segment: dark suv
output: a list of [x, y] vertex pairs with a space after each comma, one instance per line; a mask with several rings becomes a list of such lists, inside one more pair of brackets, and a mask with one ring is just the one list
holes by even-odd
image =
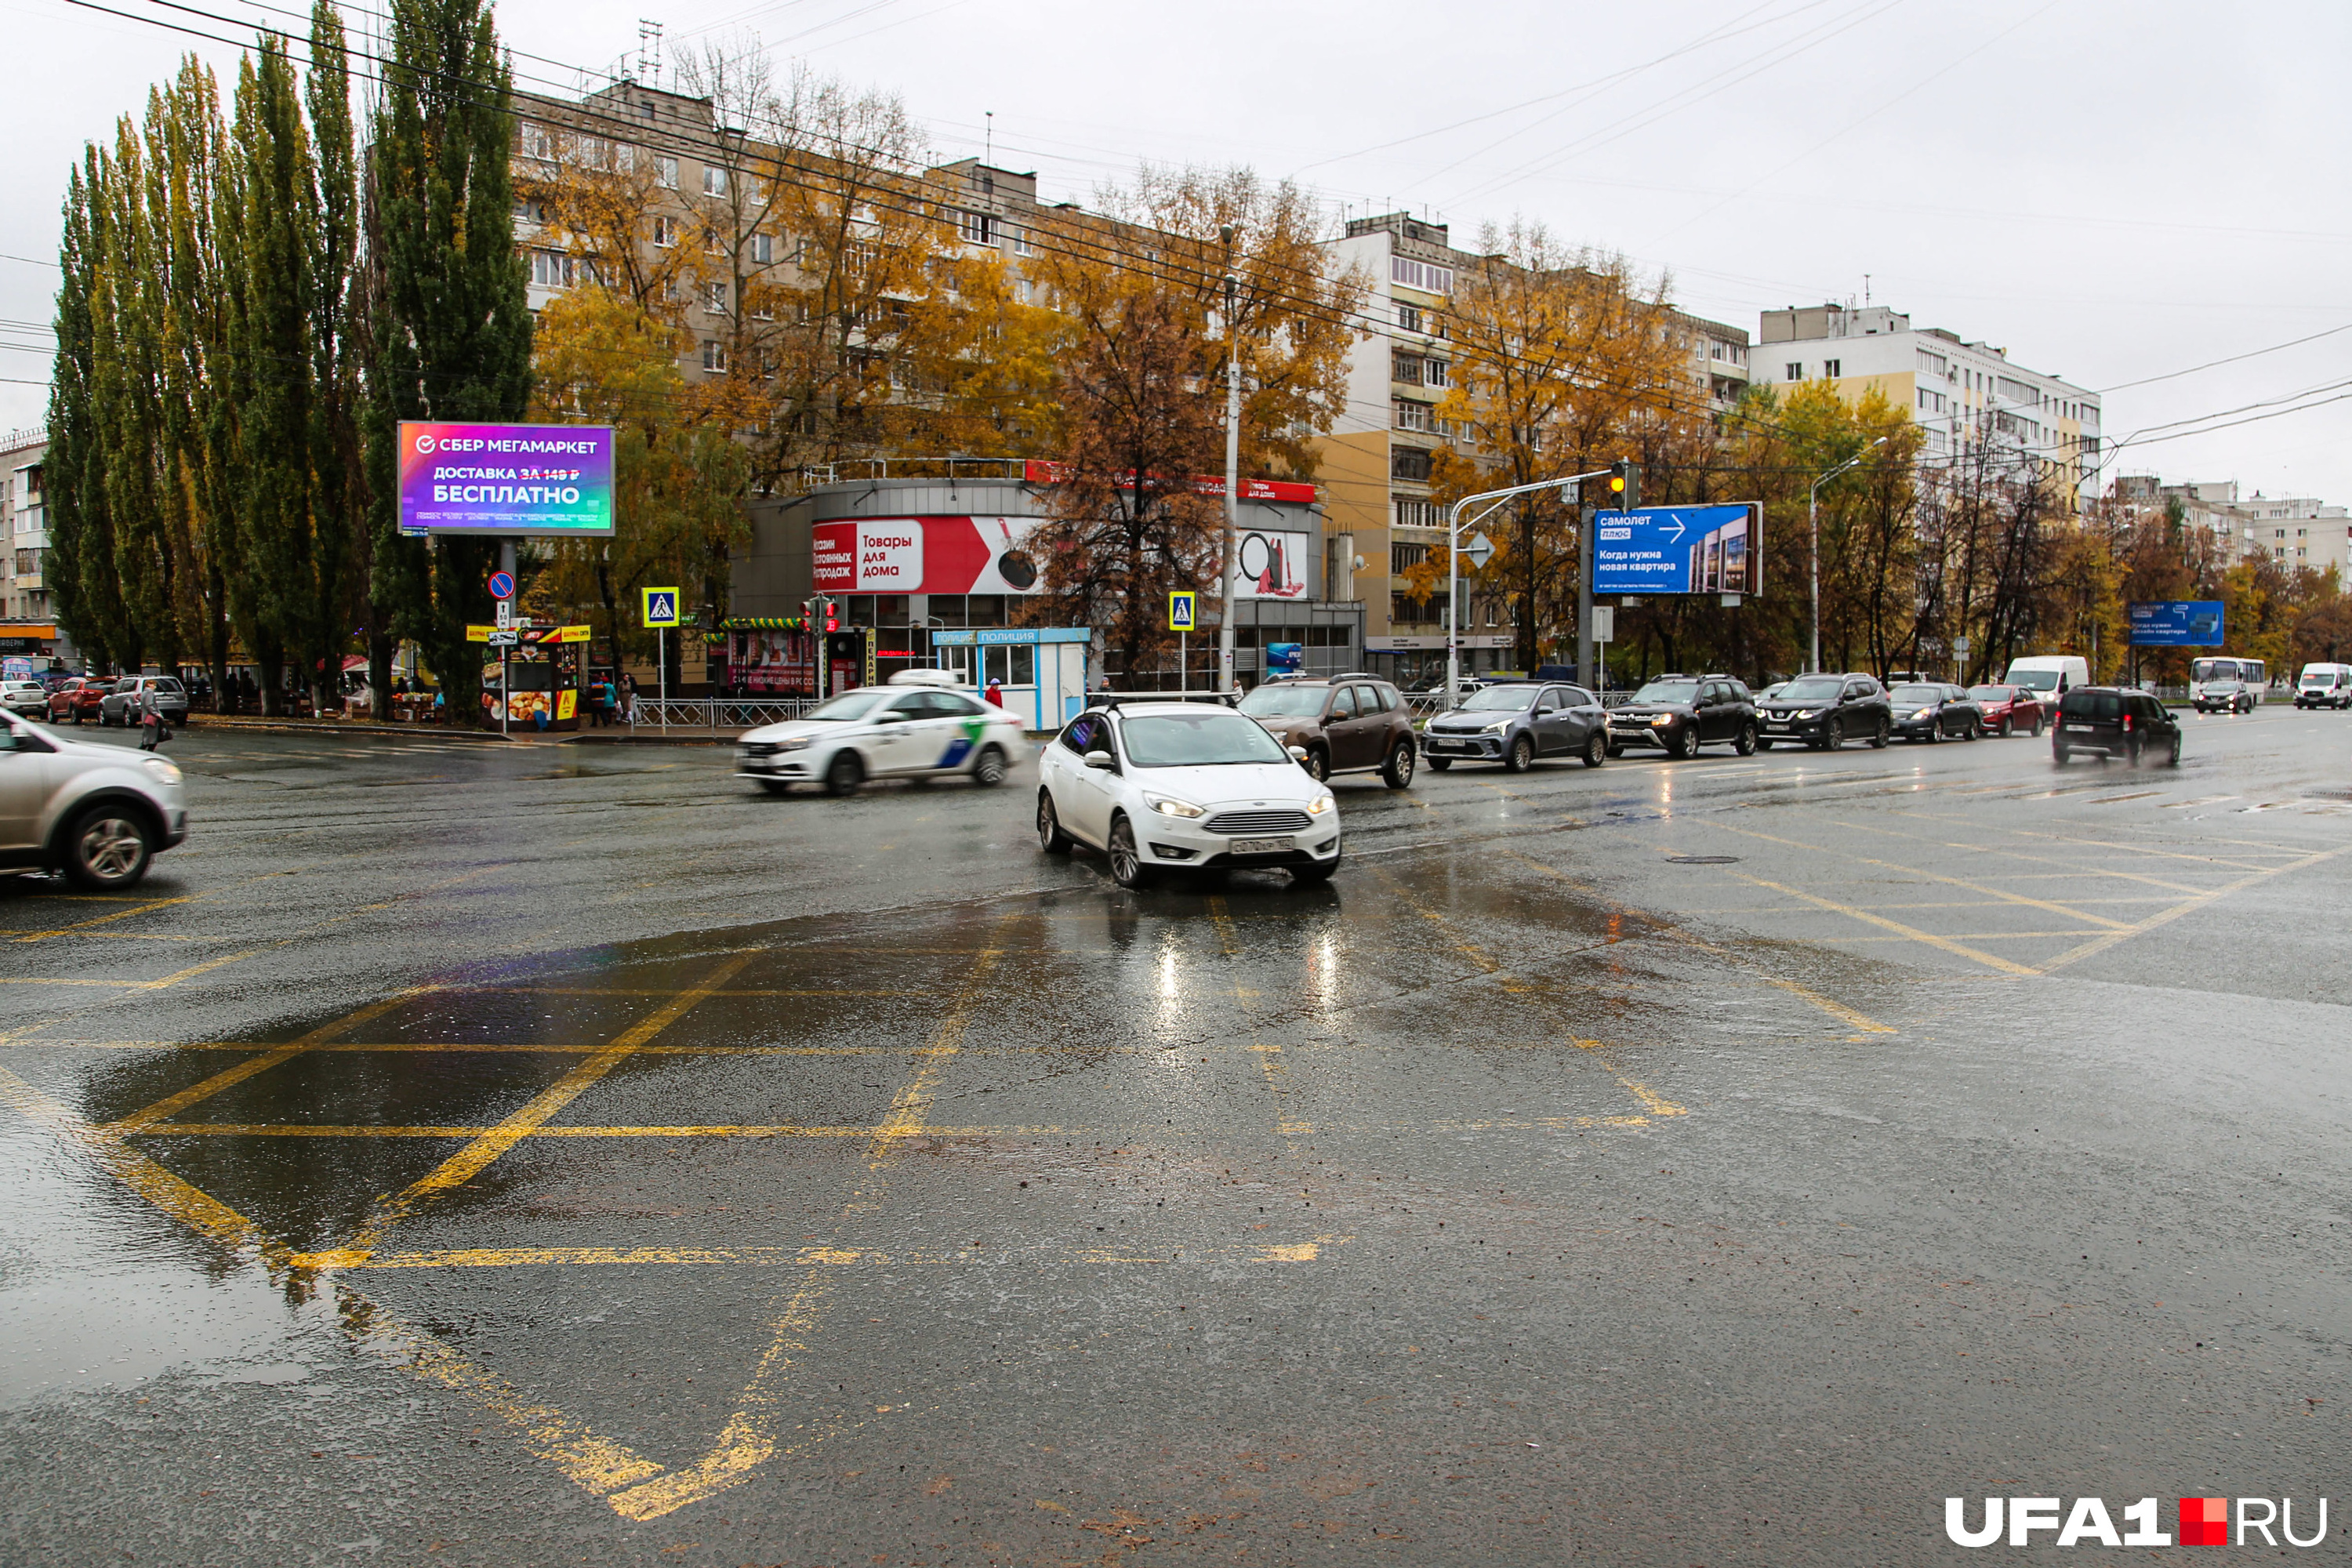
[[1694, 676], [1669, 674], [1645, 683], [1630, 700], [1609, 712], [1609, 754], [1618, 755], [1628, 746], [1659, 746], [1674, 758], [1689, 758], [1704, 744], [1729, 744], [1741, 755], [1752, 754], [1759, 742], [1758, 715], [1751, 694], [1742, 682], [1724, 675]]
[[1274, 681], [1258, 686], [1239, 700], [1238, 710], [1256, 721], [1284, 744], [1306, 751], [1305, 769], [1318, 780], [1342, 772], [1379, 769], [1390, 788], [1408, 788], [1415, 768], [1416, 752], [1411, 715], [1394, 686], [1370, 674], [1352, 674]]
[[1611, 751], [1606, 715], [1599, 700], [1586, 689], [1563, 683], [1501, 679], [1465, 697], [1460, 707], [1433, 718], [1423, 731], [1422, 748], [1430, 766], [1443, 772], [1455, 760], [1499, 762], [1510, 772], [1525, 772], [1538, 756], [1579, 757], [1590, 768], [1602, 765]]
[[2172, 766], [2179, 765], [2182, 735], [2177, 718], [2156, 696], [2147, 692], [2114, 688], [2081, 687], [2069, 689], [2060, 699], [2056, 722], [2053, 728], [2053, 757], [2062, 766], [2077, 752], [2094, 753], [2103, 760], [2120, 755], [2135, 767], [2150, 755]]
[[1801, 741], [1815, 749], [1839, 749], [1847, 739], [1867, 740], [1873, 747], [1885, 748], [1892, 731], [1892, 710], [1884, 688], [1869, 673], [1849, 672], [1807, 674], [1788, 681], [1761, 710], [1761, 745], [1768, 748], [1777, 741]]

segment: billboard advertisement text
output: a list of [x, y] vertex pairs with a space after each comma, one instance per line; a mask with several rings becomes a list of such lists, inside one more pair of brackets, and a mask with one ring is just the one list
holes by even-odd
[[614, 534], [614, 437], [611, 427], [581, 426], [480, 425], [403, 422], [399, 426], [399, 524], [404, 533], [597, 537]]
[[[934, 515], [817, 522], [812, 528], [813, 586], [824, 594], [1028, 594], [1038, 590], [1040, 565], [1025, 547], [1028, 535], [1041, 520], [1027, 517]], [[1238, 538], [1239, 598], [1307, 599], [1309, 536], [1306, 531], [1244, 530]]]
[[1591, 515], [1594, 532], [1592, 592], [1604, 594], [1676, 595], [1714, 593], [1753, 594], [1760, 592], [1760, 557], [1758, 550], [1760, 507], [1751, 503], [1643, 508], [1631, 512], [1596, 511]]
[[2224, 604], [2221, 601], [2159, 601], [2130, 603], [2127, 606], [2128, 641], [2134, 647], [2221, 647], [2224, 641]]

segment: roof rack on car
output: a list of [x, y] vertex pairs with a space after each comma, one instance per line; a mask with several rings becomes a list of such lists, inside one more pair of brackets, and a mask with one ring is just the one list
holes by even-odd
[[1232, 706], [1237, 700], [1238, 694], [1207, 689], [1125, 692], [1094, 691], [1086, 694], [1086, 706], [1090, 709], [1110, 709], [1124, 705], [1154, 702], [1199, 702]]

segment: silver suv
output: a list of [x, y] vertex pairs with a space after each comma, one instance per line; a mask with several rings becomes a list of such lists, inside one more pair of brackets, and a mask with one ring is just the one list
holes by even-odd
[[143, 878], [154, 853], [181, 843], [186, 836], [186, 813], [181, 771], [165, 759], [119, 746], [73, 741], [9, 713], [0, 713], [0, 868], [57, 869], [85, 889], [106, 891], [127, 888]]
[[175, 729], [186, 725], [189, 705], [186, 691], [177, 678], [167, 676], [137, 676], [117, 679], [113, 689], [101, 698], [100, 705], [100, 726], [135, 726], [140, 723], [143, 693], [152, 692], [166, 722]]

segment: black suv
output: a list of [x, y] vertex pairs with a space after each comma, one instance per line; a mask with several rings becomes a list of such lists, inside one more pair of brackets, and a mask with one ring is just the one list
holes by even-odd
[[1752, 754], [1759, 742], [1759, 716], [1751, 694], [1742, 682], [1725, 675], [1693, 676], [1668, 673], [1644, 684], [1629, 701], [1609, 711], [1609, 752], [1618, 756], [1626, 747], [1657, 745], [1674, 758], [1691, 758], [1703, 744], [1729, 744], [1740, 755]]
[[1432, 770], [1445, 771], [1454, 760], [1497, 761], [1511, 772], [1524, 772], [1540, 756], [1579, 756], [1589, 768], [1601, 765], [1611, 751], [1603, 706], [1588, 689], [1565, 683], [1506, 680], [1490, 684], [1465, 698], [1460, 707], [1432, 718], [1422, 733], [1422, 751]]
[[1786, 683], [1762, 710], [1760, 744], [1768, 749], [1775, 741], [1801, 741], [1812, 748], [1836, 750], [1848, 739], [1865, 740], [1874, 748], [1885, 747], [1892, 732], [1892, 709], [1884, 688], [1869, 673], [1847, 672], [1801, 675]]
[[2182, 735], [2177, 718], [2157, 697], [2147, 692], [2114, 688], [2081, 687], [2069, 689], [2060, 699], [2056, 721], [2052, 728], [2053, 762], [2063, 766], [2075, 752], [2088, 752], [2105, 759], [2120, 755], [2135, 767], [2150, 755], [2174, 767], [2179, 763]]

